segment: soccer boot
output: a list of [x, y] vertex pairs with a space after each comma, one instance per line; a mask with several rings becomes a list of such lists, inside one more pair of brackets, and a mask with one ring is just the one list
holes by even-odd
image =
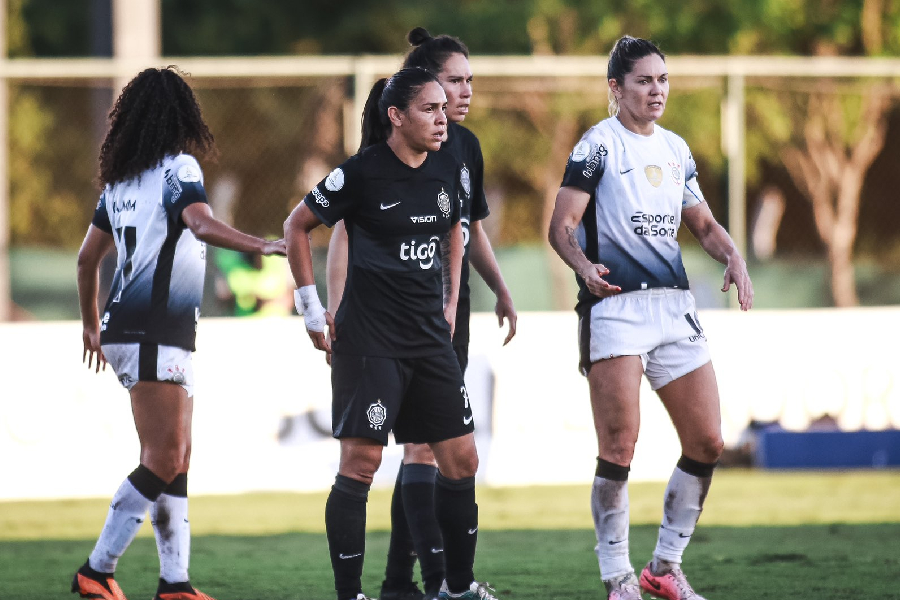
[[627, 574], [610, 580], [603, 580], [608, 596], [608, 600], [642, 600], [639, 583], [633, 571]]
[[395, 587], [389, 587], [387, 581], [383, 581], [381, 592], [379, 596], [379, 600], [425, 600], [425, 595], [418, 587], [415, 582], [410, 581], [403, 585]]
[[641, 571], [640, 582], [640, 587], [653, 598], [669, 600], [706, 600], [692, 589], [680, 567], [676, 566], [669, 571], [661, 575], [654, 575], [650, 568], [651, 562]]
[[439, 600], [449, 600], [453, 599], [468, 600], [499, 600], [492, 594], [496, 591], [490, 587], [488, 583], [480, 583], [474, 580], [470, 585], [469, 590], [458, 594], [452, 594], [446, 586], [446, 580], [438, 596]]
[[214, 600], [212, 597], [196, 589], [188, 582], [182, 582], [171, 584], [160, 578], [157, 592], [153, 600]]
[[83, 598], [107, 600], [127, 600], [123, 592], [114, 579], [112, 574], [101, 573], [96, 571], [90, 567], [87, 561], [83, 566], [78, 569], [73, 578], [71, 589], [72, 593], [77, 593]]

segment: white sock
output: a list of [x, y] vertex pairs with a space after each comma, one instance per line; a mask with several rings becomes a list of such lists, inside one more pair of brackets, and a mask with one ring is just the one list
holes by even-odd
[[665, 494], [664, 512], [654, 556], [659, 559], [676, 565], [681, 563], [683, 553], [689, 542], [702, 511], [702, 505], [710, 486], [711, 477], [698, 477], [685, 472], [680, 468], [676, 467], [668, 483]]
[[602, 579], [609, 580], [634, 571], [629, 558], [629, 501], [627, 481], [618, 481], [595, 476], [591, 496], [591, 505], [597, 540], [595, 551], [597, 555]]
[[188, 498], [183, 496], [174, 496], [164, 493], [151, 505], [150, 512], [151, 520], [154, 530], [160, 562], [160, 577], [170, 584], [189, 581], [188, 573], [190, 550], [190, 528], [188, 518]]
[[144, 521], [145, 514], [152, 502], [144, 496], [126, 479], [119, 487], [111, 502], [107, 518], [99, 538], [89, 558], [89, 566], [97, 571], [105, 573], [114, 573], [118, 560], [133, 540]]

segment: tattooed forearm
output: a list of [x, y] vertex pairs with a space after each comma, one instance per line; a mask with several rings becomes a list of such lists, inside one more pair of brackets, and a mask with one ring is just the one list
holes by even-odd
[[567, 239], [571, 247], [580, 251], [582, 250], [580, 245], [578, 242], [575, 229], [570, 226], [566, 226], [565, 229], [567, 235]]
[[442, 273], [443, 293], [443, 305], [446, 306], [450, 297], [451, 289], [450, 255], [450, 254], [450, 233], [444, 235], [440, 242], [441, 252]]

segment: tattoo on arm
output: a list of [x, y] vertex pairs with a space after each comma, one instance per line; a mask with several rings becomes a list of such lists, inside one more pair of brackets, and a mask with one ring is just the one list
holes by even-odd
[[451, 281], [450, 266], [450, 233], [444, 235], [440, 242], [441, 252], [442, 273], [443, 293], [443, 305], [446, 306], [450, 296]]
[[574, 228], [570, 226], [565, 226], [567, 237], [569, 244], [573, 249], [577, 249], [579, 251], [583, 251], [577, 239], [576, 233]]

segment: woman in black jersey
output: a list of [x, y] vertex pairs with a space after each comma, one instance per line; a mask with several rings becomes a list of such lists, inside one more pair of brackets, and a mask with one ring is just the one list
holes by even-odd
[[[470, 307], [468, 282], [470, 261], [496, 296], [495, 312], [500, 326], [507, 319], [509, 327], [504, 345], [515, 335], [517, 315], [482, 223], [489, 213], [483, 186], [484, 163], [478, 138], [461, 124], [467, 116], [472, 97], [472, 73], [468, 62], [469, 50], [457, 37], [442, 35], [433, 38], [424, 28], [414, 28], [407, 36], [412, 48], [404, 62], [404, 67], [422, 67], [435, 75], [447, 95], [447, 138], [441, 146], [440, 152], [450, 153], [462, 167], [462, 182], [466, 188], [461, 214], [465, 250], [463, 259], [453, 344], [461, 370], [465, 374], [468, 358]], [[424, 596], [413, 581], [413, 569], [417, 556], [421, 564], [422, 577], [426, 587], [433, 581], [443, 579], [443, 559], [428, 550], [440, 542], [440, 531], [434, 516], [434, 484], [437, 468], [429, 446], [424, 444], [405, 444], [403, 462], [398, 472], [391, 505], [392, 530], [385, 576], [379, 600], [419, 600]], [[347, 238], [343, 223], [339, 222], [335, 227], [329, 246], [327, 269], [328, 307], [333, 311], [339, 305], [343, 292], [347, 270], [346, 252]]]
[[[398, 442], [429, 443], [439, 466], [435, 494], [435, 508], [444, 544], [429, 550], [446, 558], [446, 588], [433, 585], [426, 589], [427, 598], [492, 599], [485, 585], [474, 581], [473, 569], [478, 526], [474, 478], [478, 464], [471, 407], [451, 341], [458, 300], [463, 241], [460, 219], [461, 168], [452, 156], [437, 152], [446, 133], [446, 95], [435, 77], [423, 69], [404, 69], [372, 87], [363, 117], [363, 149], [334, 170], [294, 209], [284, 225], [289, 261], [296, 284], [295, 300], [315, 347], [332, 354], [333, 435], [341, 441], [340, 467], [326, 506], [326, 526], [338, 600], [364, 600], [360, 580], [363, 566], [367, 494], [391, 430]], [[343, 300], [333, 320], [321, 305], [316, 292], [308, 234], [321, 223], [330, 226], [345, 221], [349, 240], [347, 281]], [[446, 306], [443, 299], [442, 258], [449, 264], [450, 284]], [[449, 234], [448, 255], [441, 251], [440, 241]], [[332, 342], [323, 334], [326, 323], [333, 332]]]
[[[132, 410], [140, 444], [140, 464], [120, 485], [112, 500], [105, 525], [87, 562], [75, 574], [71, 590], [86, 598], [126, 600], [113, 575], [118, 561], [137, 533], [149, 509], [160, 558], [160, 576], [155, 600], [212, 600], [189, 584], [190, 530], [188, 524], [187, 474], [190, 462], [193, 397], [193, 372], [191, 363], [204, 280], [206, 244], [261, 254], [284, 254], [284, 240], [270, 241], [244, 234], [217, 220], [208, 206], [198, 159], [215, 152], [215, 144], [191, 89], [175, 68], [146, 69], [126, 85], [110, 114], [110, 125], [100, 152], [101, 197], [78, 256], [77, 280], [83, 327], [84, 360], [97, 371], [109, 362], [123, 386], [130, 391]], [[115, 245], [118, 254], [117, 269], [102, 319], [97, 306], [100, 262]], [[94, 460], [103, 460], [102, 451], [94, 449]]]

